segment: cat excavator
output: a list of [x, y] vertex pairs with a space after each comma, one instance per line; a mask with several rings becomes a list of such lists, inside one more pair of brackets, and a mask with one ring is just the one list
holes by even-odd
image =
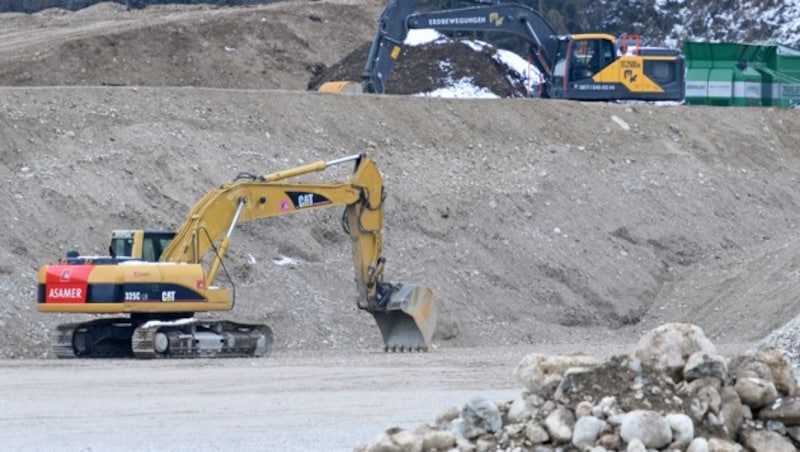
[[[437, 319], [432, 290], [424, 286], [384, 282], [385, 258], [381, 256], [385, 193], [382, 177], [374, 161], [364, 153], [329, 161], [319, 161], [287, 170], [259, 176], [243, 173], [232, 181], [210, 190], [195, 204], [179, 231], [118, 230], [113, 232], [108, 256], [83, 256], [71, 251], [57, 263], [41, 266], [38, 275], [38, 311], [45, 313], [91, 314], [118, 314], [114, 317], [100, 317], [89, 321], [59, 325], [54, 332], [54, 352], [57, 357], [112, 357], [167, 358], [268, 356], [272, 348], [273, 332], [268, 325], [196, 318], [194, 313], [232, 310], [235, 299], [235, 287], [220, 287], [216, 281], [217, 274], [225, 269], [223, 259], [231, 244], [231, 237], [237, 225], [258, 219], [344, 205], [342, 224], [352, 241], [358, 308], [372, 314], [380, 330], [386, 351], [426, 351], [430, 345]], [[287, 180], [292, 178], [326, 169], [347, 162], [355, 162], [354, 172], [347, 180], [322, 183]]]
[[400, 55], [410, 29], [433, 29], [440, 31], [496, 32], [521, 37], [529, 44], [530, 61], [537, 69], [542, 78], [531, 96], [561, 99], [608, 101], [636, 100], [647, 101], [682, 101], [685, 96], [685, 59], [679, 50], [641, 46], [641, 36], [632, 34], [618, 37], [604, 33], [592, 33], [559, 35], [540, 13], [529, 6], [497, 0], [471, 0], [479, 6], [435, 10], [442, 4], [431, 0], [390, 0], [379, 19], [377, 29], [368, 55], [359, 90], [357, 82], [335, 81], [322, 84], [318, 90], [322, 92], [343, 92], [384, 93], [392, 70]]

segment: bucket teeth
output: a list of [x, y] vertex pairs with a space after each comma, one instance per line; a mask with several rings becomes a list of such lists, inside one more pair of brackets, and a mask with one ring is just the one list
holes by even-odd
[[407, 352], [411, 353], [416, 352], [428, 352], [428, 346], [414, 345], [401, 344], [393, 343], [387, 343], [384, 347], [384, 352]]

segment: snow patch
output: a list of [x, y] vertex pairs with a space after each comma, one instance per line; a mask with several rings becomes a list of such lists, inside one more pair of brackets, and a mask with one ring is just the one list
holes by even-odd
[[281, 256], [274, 258], [273, 257], [273, 262], [277, 265], [281, 266], [285, 266], [289, 265], [294, 266], [300, 265], [300, 261], [297, 259], [281, 255]]
[[432, 43], [442, 39], [447, 39], [440, 33], [433, 29], [413, 29], [408, 32], [406, 39], [404, 41], [404, 45], [411, 46], [417, 46]]
[[420, 97], [456, 98], [498, 98], [500, 97], [488, 89], [481, 87], [477, 87], [471, 77], [466, 77], [456, 80], [449, 80], [447, 87], [434, 90], [429, 92], [419, 93], [415, 96]]

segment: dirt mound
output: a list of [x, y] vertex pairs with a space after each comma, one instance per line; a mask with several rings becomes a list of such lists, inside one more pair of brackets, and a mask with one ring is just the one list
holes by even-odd
[[[386, 84], [386, 94], [407, 95], [416, 95], [422, 93], [431, 93], [450, 86], [461, 80], [465, 80], [478, 89], [494, 94], [499, 97], [527, 97], [525, 82], [519, 73], [509, 67], [496, 57], [496, 47], [484, 44], [477, 49], [474, 41], [449, 39], [426, 44], [404, 47]], [[322, 84], [329, 81], [343, 80], [360, 81], [371, 44], [369, 42], [357, 48], [340, 61], [322, 71], [311, 79], [308, 89], [315, 90]]]
[[[283, 2], [265, 6], [234, 8], [223, 8], [204, 5], [159, 5], [140, 10], [129, 10], [116, 3], [100, 3], [80, 11], [48, 10], [30, 16], [3, 14], [12, 37], [0, 45], [0, 85], [21, 86], [103, 85], [166, 86], [187, 86], [244, 89], [317, 89], [323, 82], [337, 80], [360, 81], [381, 4], [348, 5], [323, 2], [316, 4]], [[502, 97], [523, 97], [527, 93], [518, 74], [496, 58], [490, 45], [476, 51], [473, 46], [448, 40], [424, 45], [404, 47], [387, 87], [387, 93], [407, 95], [434, 91], [466, 77], [477, 87]], [[340, 17], [348, 17], [348, 27], [339, 26]]]
[[[277, 4], [237, 8], [212, 7], [205, 5], [163, 5], [128, 11], [116, 4], [101, 3], [74, 13], [61, 11], [56, 15], [44, 12], [29, 16], [2, 14], [7, 36], [0, 45], [0, 85], [12, 86], [117, 85], [158, 86], [194, 86], [245, 89], [283, 89], [304, 90], [315, 71], [339, 61], [351, 48], [349, 43], [367, 41], [372, 34], [380, 5], [370, 1], [358, 5], [328, 3], [282, 2]], [[348, 27], [341, 26], [341, 17], [348, 17]]]

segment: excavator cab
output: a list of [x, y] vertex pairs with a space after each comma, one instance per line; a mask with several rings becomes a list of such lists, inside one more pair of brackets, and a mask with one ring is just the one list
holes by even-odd
[[113, 230], [109, 250], [111, 257], [118, 258], [122, 258], [126, 257], [149, 262], [157, 262], [163, 252], [174, 238], [176, 234], [175, 232], [161, 231], [129, 230]]
[[570, 80], [578, 80], [592, 77], [610, 64], [614, 60], [613, 43], [604, 36], [600, 37], [590, 37], [571, 40], [572, 45], [570, 49], [569, 41], [566, 41], [568, 59], [571, 63], [569, 67], [570, 69]]
[[597, 74], [614, 62], [615, 57], [613, 37], [609, 35], [585, 34], [581, 35], [569, 35], [560, 38], [556, 49], [555, 60], [552, 75], [552, 85], [556, 91], [566, 91], [575, 86], [570, 83], [586, 80], [590, 81]]

